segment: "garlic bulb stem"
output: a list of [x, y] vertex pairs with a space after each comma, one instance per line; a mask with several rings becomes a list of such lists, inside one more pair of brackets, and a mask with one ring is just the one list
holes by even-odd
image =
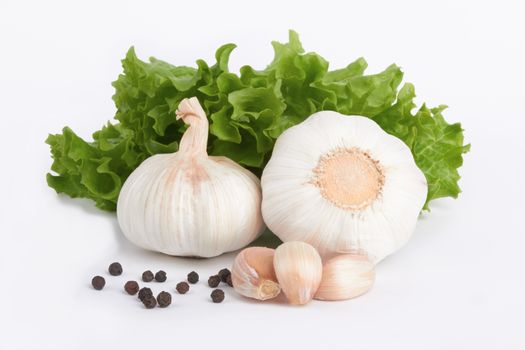
[[182, 119], [189, 127], [182, 136], [179, 147], [179, 153], [183, 154], [189, 157], [207, 156], [207, 145], [209, 124], [204, 111], [195, 97], [191, 98], [182, 100], [176, 112], [177, 116], [177, 119]]

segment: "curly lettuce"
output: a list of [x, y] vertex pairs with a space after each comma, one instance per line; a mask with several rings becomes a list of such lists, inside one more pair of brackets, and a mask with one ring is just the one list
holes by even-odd
[[211, 66], [203, 60], [197, 60], [196, 67], [176, 66], [154, 58], [146, 62], [138, 59], [132, 46], [122, 61], [123, 72], [113, 83], [115, 90], [113, 97], [116, 108], [115, 118], [93, 134], [93, 141], [83, 140], [66, 126], [60, 134], [49, 135], [46, 141], [51, 148], [53, 163], [47, 178], [49, 186], [72, 197], [82, 197], [92, 199], [98, 208], [110, 211], [115, 210], [120, 189], [127, 177], [143, 160], [152, 155], [177, 151], [179, 141], [185, 129], [184, 123], [176, 120], [175, 111], [180, 100], [186, 97], [197, 96], [210, 120], [209, 154], [227, 156], [259, 175], [270, 157], [276, 138], [286, 129], [301, 122], [316, 111], [333, 110], [345, 114], [361, 115], [373, 119], [387, 132], [403, 140], [411, 149], [416, 162], [426, 176], [429, 186], [426, 208], [429, 202], [440, 197], [457, 197], [460, 192], [458, 168], [462, 165], [464, 153], [468, 151], [470, 145], [465, 145], [461, 125], [447, 123], [442, 115], [445, 105], [429, 109], [424, 105], [417, 109], [414, 102], [415, 92], [412, 84], [406, 83], [400, 87], [404, 75], [398, 66], [392, 64], [379, 74], [366, 75], [367, 62], [361, 57], [342, 69], [329, 70], [329, 62], [314, 52], [305, 53], [296, 32], [290, 30], [289, 43], [272, 42], [275, 53], [273, 61], [263, 70], [256, 70], [249, 66], [243, 66], [238, 74], [229, 71], [228, 63], [234, 44], [223, 45], [215, 53], [216, 62]]

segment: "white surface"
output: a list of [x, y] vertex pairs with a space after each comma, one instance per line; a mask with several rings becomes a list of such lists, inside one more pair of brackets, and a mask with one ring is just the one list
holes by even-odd
[[[174, 2], [91, 1], [86, 3], [5, 1], [0, 2], [0, 80], [2, 165], [0, 215], [2, 242], [0, 246], [0, 349], [131, 349], [135, 348], [366, 349], [516, 349], [525, 347], [523, 336], [525, 305], [524, 156], [524, 99], [525, 28], [521, 2], [498, 1], [495, 6], [474, 1], [396, 2], [316, 2], [311, 5], [268, 1], [257, 4], [228, 4], [222, 1]], [[142, 59], [152, 55], [174, 63], [190, 65], [199, 57], [211, 61], [216, 47], [228, 41], [239, 45], [231, 60], [234, 68], [246, 63], [262, 68], [272, 57], [270, 40], [286, 40], [288, 27], [300, 32], [305, 49], [319, 52], [337, 68], [360, 56], [367, 58], [372, 73], [395, 61], [405, 69], [405, 79], [414, 83], [421, 101], [448, 104], [447, 119], [462, 122], [472, 148], [461, 171], [463, 192], [459, 200], [437, 200], [419, 222], [415, 236], [403, 250], [378, 265], [376, 287], [366, 296], [347, 302], [315, 302], [300, 308], [272, 303], [258, 304], [239, 298], [228, 289], [224, 304], [212, 305], [206, 297], [210, 289], [202, 283], [185, 296], [175, 295], [170, 309], [143, 310], [133, 297], [125, 296], [120, 288], [126, 279], [137, 279], [141, 270], [164, 268], [170, 277], [165, 285], [154, 285], [154, 291], [169, 290], [192, 268], [205, 277], [231, 262], [232, 254], [209, 260], [178, 259], [142, 251], [123, 240], [113, 215], [99, 212], [89, 202], [58, 196], [46, 186], [44, 176], [52, 161], [44, 141], [48, 132], [57, 132], [66, 124], [86, 137], [114, 115], [111, 83], [121, 71], [119, 61], [132, 43]], [[89, 287], [91, 276], [104, 273], [109, 262], [121, 261], [125, 270], [123, 277], [108, 277], [106, 290], [98, 293]]]

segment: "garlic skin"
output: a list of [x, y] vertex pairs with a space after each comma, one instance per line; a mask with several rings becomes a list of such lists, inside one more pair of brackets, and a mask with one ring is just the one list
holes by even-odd
[[345, 254], [337, 256], [324, 263], [322, 280], [314, 298], [318, 300], [325, 300], [329, 301], [346, 300], [362, 295], [371, 289], [374, 283], [375, 275], [374, 264], [368, 260], [366, 256]]
[[298, 305], [303, 305], [311, 301], [318, 288], [321, 281], [323, 267], [321, 258], [317, 251], [310, 245], [305, 242], [287, 242], [282, 244], [276, 249], [273, 262], [276, 276], [282, 290], [291, 304]]
[[260, 300], [266, 300], [271, 299], [280, 294], [281, 289], [277, 281], [273, 265], [274, 254], [275, 250], [263, 247], [250, 247], [241, 251], [237, 256], [234, 261], [231, 272], [232, 276], [232, 281], [235, 291], [244, 296]]
[[119, 224], [124, 235], [133, 243], [143, 248], [171, 255], [182, 256], [211, 257], [239, 249], [247, 245], [260, 235], [265, 228], [260, 211], [261, 195], [260, 183], [256, 176], [226, 157], [212, 157], [207, 155], [208, 121], [204, 112], [197, 99], [193, 98], [180, 101], [177, 117], [189, 125], [180, 142], [179, 150], [172, 154], [158, 154], [147, 159], [128, 177], [121, 190], [117, 204], [117, 215]]
[[262, 212], [266, 225], [283, 241], [304, 241], [315, 247], [323, 257], [330, 257], [336, 254], [365, 254], [374, 264], [404, 245], [413, 233], [419, 215], [427, 197], [427, 180], [415, 163], [409, 148], [399, 139], [386, 133], [371, 119], [359, 116], [348, 116], [332, 111], [324, 111], [313, 114], [302, 123], [288, 129], [277, 139], [272, 156], [264, 170], [261, 181], [263, 192]]

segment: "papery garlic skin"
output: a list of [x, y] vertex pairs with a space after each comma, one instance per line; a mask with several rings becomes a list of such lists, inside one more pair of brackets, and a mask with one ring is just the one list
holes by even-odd
[[181, 140], [178, 152], [171, 154], [158, 154], [147, 159], [128, 177], [121, 190], [117, 205], [117, 215], [119, 224], [125, 236], [133, 243], [143, 248], [171, 255], [182, 256], [211, 257], [246, 246], [262, 233], [264, 226], [260, 210], [261, 196], [260, 182], [253, 174], [226, 157], [209, 157], [206, 152], [208, 132], [208, 121], [196, 98], [181, 100], [177, 114], [189, 126]]
[[298, 305], [303, 305], [311, 301], [318, 288], [321, 281], [322, 273], [322, 261], [320, 256], [316, 250], [310, 245], [303, 242], [287, 242], [282, 244], [275, 250], [274, 259], [274, 267], [276, 276], [282, 290], [291, 304]]
[[425, 202], [427, 194], [427, 181], [415, 162], [409, 148], [399, 139], [388, 134], [369, 118], [357, 116], [347, 116], [329, 110], [313, 114], [303, 122], [286, 130], [277, 140], [270, 160], [265, 168], [261, 179], [263, 191], [262, 213], [267, 226], [283, 241], [304, 241], [315, 247], [324, 258], [343, 253], [365, 254], [372, 262], [376, 263], [405, 244], [413, 233], [418, 216]]
[[260, 300], [266, 300], [271, 299], [279, 295], [281, 289], [277, 281], [273, 265], [274, 254], [275, 250], [263, 247], [250, 247], [241, 251], [237, 256], [234, 261], [231, 272], [232, 276], [232, 281], [235, 291], [244, 296]]
[[374, 284], [375, 276], [374, 264], [368, 260], [367, 256], [346, 254], [337, 256], [327, 261], [323, 267], [323, 276], [319, 287], [313, 299], [332, 301], [352, 299], [369, 291]]

